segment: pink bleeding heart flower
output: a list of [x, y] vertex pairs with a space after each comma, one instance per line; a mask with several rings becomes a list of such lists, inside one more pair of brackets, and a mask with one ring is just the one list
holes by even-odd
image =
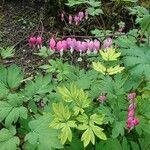
[[70, 48], [70, 44], [71, 46], [72, 39], [70, 37], [66, 39], [67, 44], [67, 48], [71, 49]]
[[137, 104], [133, 103], [129, 105], [128, 108], [128, 112], [132, 110], [135, 110], [137, 106], [135, 105]]
[[50, 49], [54, 50], [56, 45], [56, 40], [55, 42], [54, 38], [51, 38], [49, 42], [49, 45]]
[[37, 47], [40, 48], [42, 47], [42, 41], [43, 43], [42, 38], [41, 36], [38, 36], [36, 40]]
[[127, 127], [129, 130], [129, 131], [135, 127], [133, 126], [137, 126], [139, 123], [139, 119], [135, 117], [133, 118], [128, 118], [127, 123]]
[[93, 46], [94, 52], [95, 53], [97, 53], [99, 51], [100, 47], [100, 42], [98, 40], [94, 40]]
[[84, 14], [83, 12], [79, 12], [78, 15], [78, 16], [81, 22], [82, 18], [83, 20]]
[[67, 50], [67, 41], [65, 40], [63, 40], [62, 43], [63, 50]]
[[81, 41], [77, 41], [76, 44], [75, 50], [78, 52], [82, 51], [81, 50]]
[[85, 42], [78, 41], [77, 50], [78, 51], [80, 52], [80, 57], [82, 54], [82, 52], [85, 52], [87, 48], [87, 43]]
[[87, 41], [87, 54], [90, 54], [94, 47], [94, 45], [93, 41]]
[[67, 43], [64, 39], [63, 41], [58, 41], [56, 45], [57, 50], [60, 54], [61, 58], [62, 57], [64, 50], [68, 49], [67, 48]]
[[134, 127], [135, 126], [139, 124], [139, 119], [135, 117], [133, 120]]
[[68, 20], [69, 20], [69, 24], [72, 24], [73, 18], [71, 15], [69, 15]]
[[105, 95], [102, 95], [98, 97], [99, 102], [103, 104], [105, 102], [107, 98]]
[[132, 122], [134, 118], [135, 117], [128, 117], [127, 120], [127, 122]]
[[84, 42], [84, 40], [81, 44], [81, 48], [82, 52], [86, 52], [87, 48], [87, 42]]
[[133, 120], [127, 122], [127, 127], [129, 130], [130, 131], [134, 126]]
[[129, 93], [127, 97], [129, 101], [130, 100], [134, 100], [136, 96], [136, 93], [134, 92], [130, 93]]
[[62, 42], [60, 41], [58, 41], [56, 45], [57, 50], [60, 54], [61, 57], [63, 54], [63, 49]]
[[74, 50], [75, 50], [77, 42], [75, 38], [73, 38], [70, 44], [70, 50], [72, 54]]
[[66, 39], [67, 44], [67, 48], [70, 49], [70, 52], [73, 53], [75, 46], [73, 42], [73, 39], [69, 38]]
[[37, 40], [36, 37], [30, 37], [28, 40], [29, 46], [31, 47], [35, 47], [36, 41]]
[[105, 39], [103, 43], [102, 48], [103, 49], [109, 48], [112, 44], [112, 39], [110, 38], [106, 38], [108, 39]]
[[89, 12], [85, 11], [85, 19], [88, 19], [88, 13]]
[[76, 16], [75, 15], [74, 20], [76, 25], [78, 25], [80, 21], [80, 17]]
[[61, 13], [61, 21], [64, 21], [64, 13]]
[[124, 28], [125, 27], [120, 27], [118, 30], [118, 32], [123, 32]]
[[135, 110], [132, 110], [128, 112], [128, 117], [134, 117], [135, 112], [133, 111]]

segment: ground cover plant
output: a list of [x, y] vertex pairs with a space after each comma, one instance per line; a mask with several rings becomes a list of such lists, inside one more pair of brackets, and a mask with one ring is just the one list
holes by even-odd
[[66, 150], [150, 150], [150, 45], [150, 22], [149, 1], [127, 0], [113, 0], [109, 1], [101, 0], [75, 0], [57, 1], [45, 0], [11, 1], [3, 0], [1, 5], [0, 28], [0, 123], [0, 150], [55, 150], [59, 149]]

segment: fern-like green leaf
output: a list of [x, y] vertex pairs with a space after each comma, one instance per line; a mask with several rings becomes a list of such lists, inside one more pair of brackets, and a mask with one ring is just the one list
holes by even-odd
[[135, 77], [140, 77], [144, 75], [146, 78], [146, 79], [150, 80], [150, 56], [149, 58], [150, 54], [150, 50], [149, 47], [133, 47], [129, 49], [125, 49], [125, 55], [124, 62], [126, 67], [128, 67], [131, 74], [132, 75]]

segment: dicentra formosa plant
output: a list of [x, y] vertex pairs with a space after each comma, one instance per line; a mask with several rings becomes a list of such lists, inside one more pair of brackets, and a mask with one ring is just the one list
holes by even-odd
[[[59, 92], [62, 96], [63, 101], [58, 103], [53, 103], [53, 120], [50, 124], [50, 128], [60, 129], [60, 135], [59, 137], [62, 144], [66, 144], [67, 140], [71, 142], [73, 130], [72, 129], [82, 130], [85, 132], [78, 132], [80, 137], [80, 133], [81, 135], [81, 142], [82, 140], [85, 148], [91, 141], [93, 145], [94, 143], [95, 145], [95, 136], [96, 136], [100, 139], [106, 140], [106, 136], [104, 132], [102, 131], [105, 130], [99, 126], [103, 124], [103, 121], [104, 115], [93, 112], [89, 112], [91, 105], [90, 103], [92, 102], [88, 97], [88, 96], [83, 90], [78, 88], [75, 83], [72, 83], [69, 89], [65, 86], [61, 87], [57, 87]], [[88, 114], [87, 112], [88, 109]]]

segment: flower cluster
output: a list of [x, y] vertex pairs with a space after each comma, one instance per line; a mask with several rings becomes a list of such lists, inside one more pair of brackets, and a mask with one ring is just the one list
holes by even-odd
[[136, 93], [134, 92], [127, 95], [129, 96], [127, 97], [130, 102], [131, 102], [129, 106], [128, 107], [128, 114], [127, 123], [127, 127], [129, 131], [133, 129], [134, 127], [135, 126], [139, 124], [139, 120], [136, 116], [135, 118], [136, 103], [135, 104], [134, 100], [136, 96]]
[[[93, 40], [89, 40], [89, 39], [81, 41], [74, 38], [70, 38], [70, 37], [64, 40], [60, 40], [58, 41], [53, 38], [52, 37], [49, 41], [49, 48], [54, 51], [57, 52], [59, 52], [61, 56], [62, 56], [65, 51], [66, 53], [68, 49], [69, 51], [70, 49], [71, 55], [74, 51], [77, 52], [81, 55], [82, 53], [86, 53], [89, 54], [93, 52], [94, 54], [99, 53], [97, 52], [101, 50], [99, 49], [104, 49], [109, 48], [112, 44], [112, 40], [111, 38], [107, 38], [104, 40], [102, 45], [100, 45], [100, 41], [96, 40], [98, 39]], [[35, 48], [37, 45], [37, 48], [41, 48], [42, 46], [43, 40], [41, 36], [36, 36], [38, 37], [32, 36], [30, 36], [28, 40], [28, 43], [31, 48]]]
[[100, 43], [99, 41], [95, 39], [96, 40], [89, 40], [81, 41], [77, 40], [74, 38], [68, 38], [65, 40], [57, 41], [53, 38], [51, 38], [49, 42], [49, 45], [50, 49], [51, 49], [60, 53], [61, 57], [63, 54], [63, 52], [67, 51], [68, 48], [72, 54], [74, 50], [75, 51], [81, 53], [79, 54], [85, 53], [90, 54], [92, 52], [96, 54], [102, 47], [104, 49], [110, 47], [112, 43], [112, 39], [110, 38], [105, 39], [103, 44], [100, 48]]
[[[80, 12], [74, 16], [70, 15], [66, 17], [66, 19], [69, 24], [75, 23], [75, 25], [77, 25], [84, 19], [88, 19], [88, 12], [87, 11], [83, 12], [82, 11]], [[63, 12], [61, 15], [61, 21], [64, 21], [65, 20], [65, 16]]]
[[41, 36], [36, 36], [38, 37], [32, 36], [28, 39], [29, 46], [33, 48], [36, 46], [39, 48], [43, 47], [42, 46], [43, 41]]
[[50, 49], [51, 49], [60, 53], [62, 57], [64, 51], [65, 52], [68, 48], [72, 54], [74, 50], [75, 51], [80, 53], [80, 54], [84, 53], [88, 53], [88, 54], [92, 52], [97, 53], [100, 49], [100, 43], [99, 41], [95, 39], [93, 42], [93, 40], [81, 41], [77, 40], [74, 38], [68, 38], [65, 40], [57, 41], [52, 38], [51, 38], [49, 42], [49, 45]]

